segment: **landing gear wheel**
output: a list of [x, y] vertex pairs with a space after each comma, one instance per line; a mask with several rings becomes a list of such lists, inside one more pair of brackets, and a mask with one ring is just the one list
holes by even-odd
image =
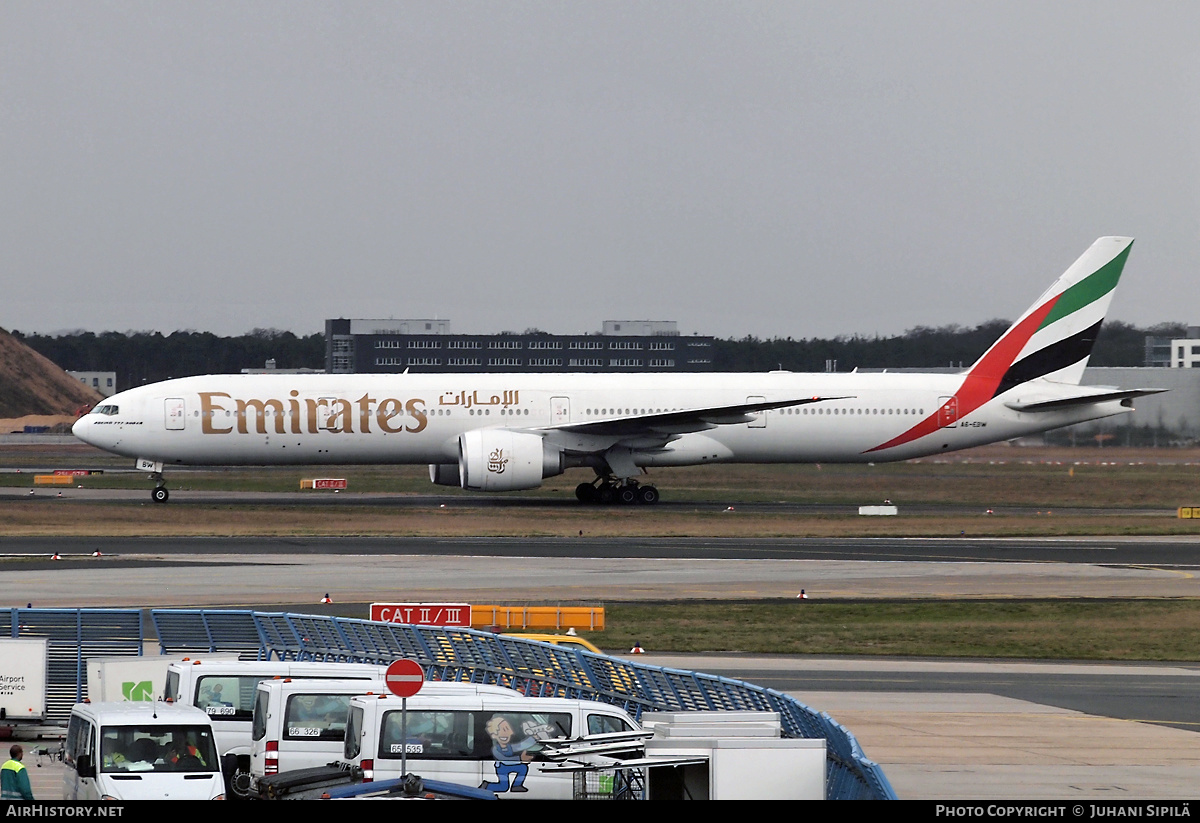
[[152, 500], [156, 503], [166, 503], [169, 498], [169, 490], [164, 486], [158, 486], [151, 492]]
[[595, 503], [597, 500], [597, 490], [595, 486], [590, 483], [581, 483], [576, 487], [575, 494], [579, 501], [585, 503]]
[[658, 503], [660, 496], [658, 490], [653, 485], [644, 485], [637, 488], [637, 500], [638, 504], [651, 505]]
[[616, 489], [616, 501], [622, 504], [626, 505], [635, 503], [638, 498], [638, 488], [630, 485], [625, 485]]
[[606, 483], [596, 488], [596, 499], [599, 503], [607, 505], [613, 503], [616, 498], [616, 489], [611, 485]]

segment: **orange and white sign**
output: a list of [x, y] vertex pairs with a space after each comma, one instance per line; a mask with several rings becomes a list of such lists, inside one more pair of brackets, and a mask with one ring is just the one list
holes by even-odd
[[370, 617], [372, 621], [434, 626], [447, 626], [471, 628], [471, 605], [459, 603], [420, 603], [416, 604], [374, 603], [370, 607]]

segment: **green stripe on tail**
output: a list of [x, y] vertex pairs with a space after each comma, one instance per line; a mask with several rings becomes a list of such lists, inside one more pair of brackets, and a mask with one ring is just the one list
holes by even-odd
[[1039, 328], [1044, 328], [1101, 298], [1116, 287], [1132, 245], [1130, 244], [1114, 258], [1095, 272], [1063, 292]]

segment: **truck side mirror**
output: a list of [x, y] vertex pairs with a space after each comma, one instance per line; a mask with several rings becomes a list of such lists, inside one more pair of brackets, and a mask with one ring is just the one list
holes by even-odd
[[76, 769], [77, 773], [80, 778], [96, 778], [96, 768], [93, 762], [90, 754], [81, 754], [76, 759]]

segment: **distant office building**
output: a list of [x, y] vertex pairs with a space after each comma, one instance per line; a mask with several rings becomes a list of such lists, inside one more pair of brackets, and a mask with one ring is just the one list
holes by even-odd
[[1171, 351], [1171, 366], [1175, 368], [1195, 368], [1200, 367], [1200, 327], [1189, 326], [1187, 330], [1187, 337], [1172, 339], [1170, 343]]
[[1144, 365], [1148, 367], [1169, 368], [1200, 368], [1200, 326], [1188, 326], [1185, 338], [1172, 338], [1157, 336], [1146, 336], [1145, 341], [1145, 354]]
[[66, 371], [67, 374], [100, 393], [106, 397], [113, 395], [116, 391], [116, 372], [94, 371]]
[[[1095, 430], [1111, 430], [1118, 427], [1145, 427], [1170, 434], [1156, 445], [1167, 445], [1172, 440], [1193, 442], [1200, 437], [1200, 370], [1191, 371], [1175, 368], [1095, 367], [1090, 366], [1085, 369], [1081, 383], [1090, 386], [1114, 386], [1127, 389], [1148, 388], [1166, 389], [1163, 393], [1137, 398], [1133, 401], [1134, 411], [1129, 414], [1081, 424], [1074, 428], [1082, 431]], [[1200, 339], [1186, 338], [1199, 343]], [[1123, 445], [1119, 440], [1113, 445]]]
[[304, 368], [284, 369], [277, 368], [277, 361], [273, 358], [266, 360], [263, 368], [245, 368], [241, 369], [241, 374], [300, 374], [323, 373], [321, 369]]
[[605, 336], [641, 336], [645, 337], [664, 336], [680, 336], [676, 321], [663, 321], [641, 320], [624, 321], [618, 320], [607, 320], [603, 321], [601, 334]]
[[380, 320], [328, 319], [326, 323], [326, 368], [331, 373], [462, 372], [596, 372], [604, 373], [713, 371], [714, 367], [713, 336], [680, 336], [674, 321], [604, 321], [604, 334], [558, 335], [535, 331], [481, 335], [451, 333], [449, 320]]

